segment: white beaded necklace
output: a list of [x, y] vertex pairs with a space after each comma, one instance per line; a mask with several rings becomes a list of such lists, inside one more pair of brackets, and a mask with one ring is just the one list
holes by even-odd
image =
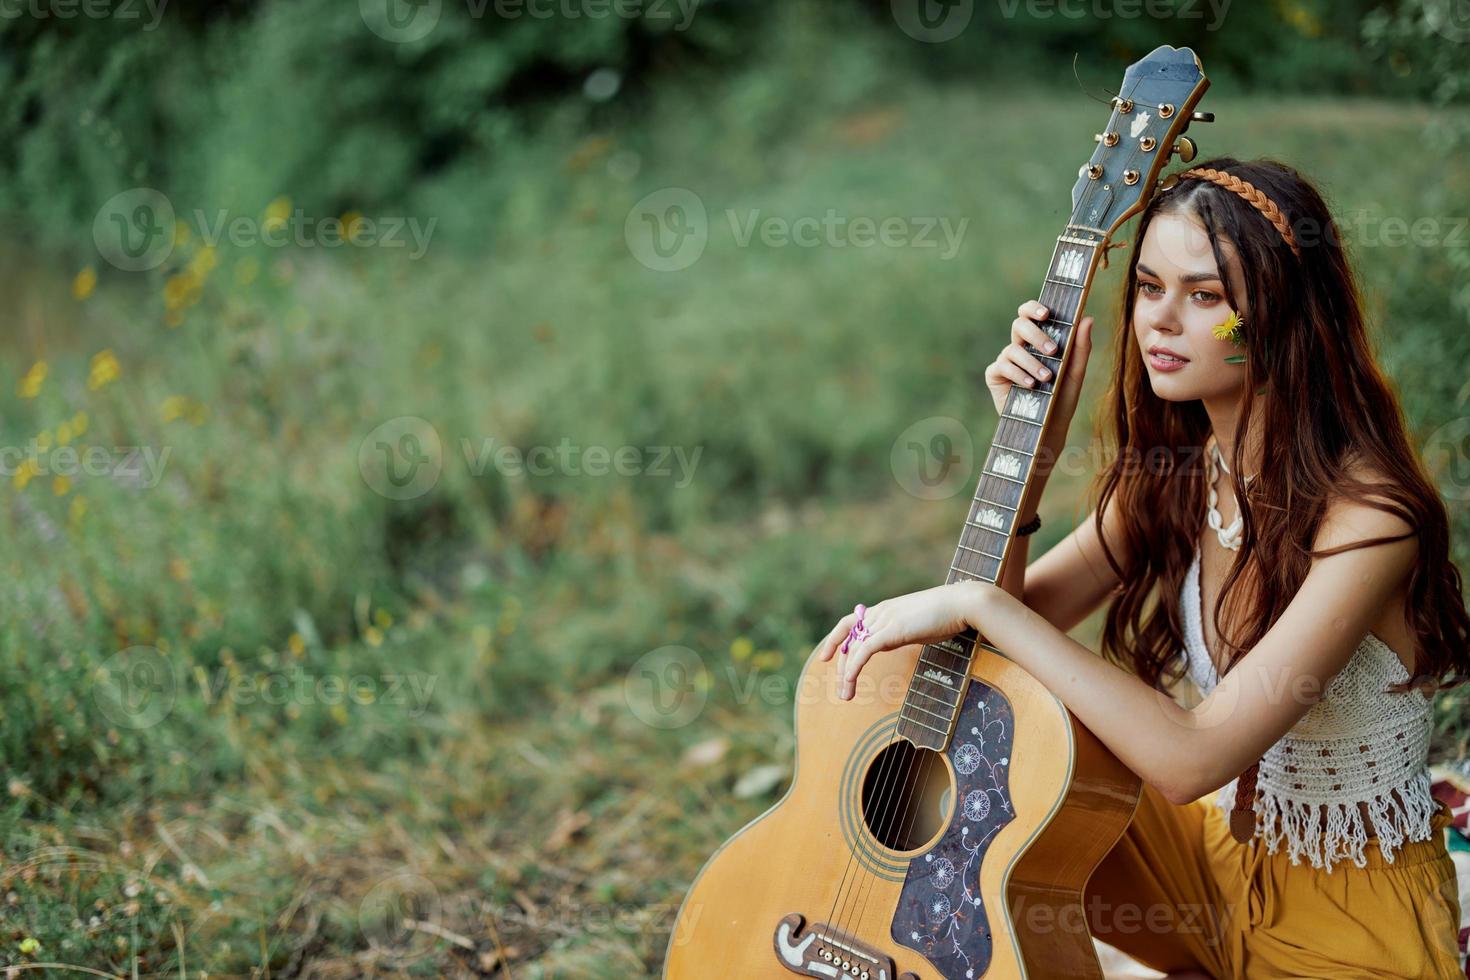
[[[1243, 514], [1238, 506], [1237, 518], [1227, 527], [1223, 527], [1223, 519], [1217, 507], [1219, 497], [1214, 485], [1217, 479], [1216, 464], [1228, 475], [1230, 471], [1218, 447], [1218, 443], [1212, 439], [1207, 457], [1207, 472], [1208, 496], [1207, 519], [1210, 527], [1214, 529], [1222, 546], [1230, 550], [1239, 551], [1243, 542]], [[1245, 481], [1249, 482], [1255, 476], [1248, 476]]]

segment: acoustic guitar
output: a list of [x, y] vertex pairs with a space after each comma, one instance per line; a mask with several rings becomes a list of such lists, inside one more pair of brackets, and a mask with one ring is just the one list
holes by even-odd
[[[797, 742], [794, 781], [782, 799], [730, 838], [704, 865], [682, 903], [666, 950], [664, 977], [682, 980], [802, 977], [904, 980], [926, 978], [1102, 977], [1081, 901], [1086, 881], [1132, 820], [1141, 782], [1036, 679], [971, 630], [941, 642], [906, 647], [869, 660], [853, 701], [836, 699], [838, 660], [807, 661], [796, 690], [823, 694], [798, 698], [794, 713]], [[1050, 381], [1010, 389], [946, 580], [1001, 581], [1017, 515], [1035, 503], [1031, 465], [1047, 427], [1056, 380], [1065, 377], [1073, 325], [1080, 319], [1097, 266], [1117, 228], [1144, 207], [1170, 157], [1192, 161], [1196, 149], [1183, 130], [1213, 116], [1193, 111], [1209, 84], [1193, 51], [1163, 45], [1127, 70], [1107, 124], [1073, 188], [1071, 213], [1053, 251], [1039, 298], [1052, 315], [1042, 327], [1060, 347], [1055, 357], [1027, 347], [1054, 371]], [[904, 690], [901, 705], [863, 692]]]

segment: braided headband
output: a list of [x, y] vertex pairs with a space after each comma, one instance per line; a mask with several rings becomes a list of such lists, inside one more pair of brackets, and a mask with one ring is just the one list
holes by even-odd
[[1226, 172], [1211, 168], [1194, 168], [1178, 174], [1179, 180], [1192, 179], [1208, 180], [1237, 194], [1261, 212], [1263, 216], [1273, 224], [1297, 257], [1301, 258], [1301, 252], [1287, 220], [1275, 203], [1263, 192], [1247, 181]]

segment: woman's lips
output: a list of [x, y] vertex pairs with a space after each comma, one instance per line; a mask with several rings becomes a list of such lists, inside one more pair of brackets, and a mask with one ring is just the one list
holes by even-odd
[[1167, 372], [1180, 370], [1187, 365], [1188, 361], [1171, 358], [1152, 353], [1148, 353], [1148, 362], [1156, 371]]

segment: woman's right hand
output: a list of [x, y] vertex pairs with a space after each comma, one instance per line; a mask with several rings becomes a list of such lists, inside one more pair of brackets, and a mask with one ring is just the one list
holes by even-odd
[[[1039, 324], [1047, 319], [1050, 312], [1037, 299], [1020, 304], [1010, 331], [1011, 342], [1001, 350], [996, 360], [986, 367], [984, 376], [998, 413], [1002, 412], [1012, 387], [1035, 388], [1038, 380], [1051, 380], [1048, 367], [1022, 345], [1025, 341], [1047, 354], [1056, 353], [1056, 345]], [[1048, 423], [1045, 443], [1059, 451], [1076, 407], [1090, 353], [1093, 318], [1088, 315], [1077, 324], [1067, 356], [1061, 381], [1053, 386], [1055, 400]]]

